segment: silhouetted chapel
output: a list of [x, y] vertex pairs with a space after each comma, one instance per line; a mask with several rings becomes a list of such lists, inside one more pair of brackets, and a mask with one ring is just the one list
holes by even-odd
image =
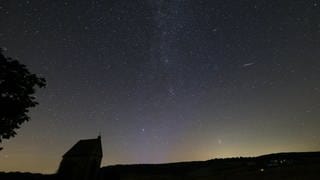
[[99, 136], [95, 139], [87, 139], [78, 141], [70, 150], [65, 153], [59, 167], [57, 175], [62, 179], [75, 180], [93, 180], [97, 179], [103, 154], [102, 152], [101, 137]]

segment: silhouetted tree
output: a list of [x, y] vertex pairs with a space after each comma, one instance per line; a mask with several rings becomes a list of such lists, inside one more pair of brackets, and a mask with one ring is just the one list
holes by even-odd
[[[26, 114], [29, 112], [29, 108], [37, 105], [34, 95], [36, 87], [43, 88], [46, 84], [45, 79], [38, 76], [36, 74], [30, 73], [26, 66], [20, 63], [16, 60], [9, 57], [4, 56], [2, 48], [0, 51], [0, 144], [3, 139], [8, 139], [16, 135], [16, 130], [21, 127], [19, 126], [23, 123], [30, 120], [30, 117]], [[0, 150], [2, 149], [0, 146]]]

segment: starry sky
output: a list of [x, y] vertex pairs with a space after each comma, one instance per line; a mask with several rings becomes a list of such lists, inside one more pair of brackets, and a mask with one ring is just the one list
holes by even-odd
[[17, 136], [1, 144], [5, 148], [0, 153], [0, 171], [22, 171], [52, 173], [57, 170], [62, 155], [79, 139], [96, 138], [101, 132], [104, 155], [101, 165], [148, 163], [157, 163], [200, 160], [238, 156], [254, 156], [268, 153], [294, 151], [320, 151], [320, 0], [314, 0], [166, 0], [0, 0], [0, 46], [6, 48], [5, 55], [18, 59], [32, 71], [46, 78], [47, 87], [38, 91], [36, 95], [40, 105], [30, 111], [32, 120], [22, 126]]

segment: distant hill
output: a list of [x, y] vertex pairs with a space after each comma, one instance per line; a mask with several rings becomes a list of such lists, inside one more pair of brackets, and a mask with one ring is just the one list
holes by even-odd
[[169, 180], [173, 179], [175, 180], [179, 179], [188, 180], [205, 180], [209, 179], [220, 180], [232, 180], [236, 179], [239, 180], [244, 179], [248, 180], [265, 179], [270, 179], [275, 180], [280, 179], [285, 180], [287, 179], [316, 180], [320, 179], [320, 173], [317, 172], [320, 170], [320, 152], [304, 152], [300, 153], [282, 153], [272, 154], [249, 158], [237, 158], [215, 159], [206, 161], [186, 162], [163, 164], [121, 165], [103, 167], [101, 170], [101, 179], [126, 180], [133, 180], [137, 179], [142, 180], [148, 179], [157, 180]]
[[[192, 180], [206, 180], [210, 179], [219, 180], [254, 180], [258, 179], [267, 180], [281, 180], [316, 180], [320, 179], [320, 152], [301, 152], [297, 153], [283, 153], [271, 154], [255, 157], [245, 158], [241, 157], [237, 158], [215, 159], [206, 161], [182, 162], [163, 164], [152, 164], [130, 165], [118, 165], [103, 167], [100, 170], [100, 179], [111, 180], [164, 180]], [[50, 180], [59, 179], [52, 175], [46, 175], [26, 173], [0, 173], [0, 180], [14, 180], [18, 179], [29, 180]]]
[[54, 179], [53, 175], [45, 175], [36, 173], [12, 172], [7, 173], [1, 172], [0, 173], [0, 180], [52, 180]]

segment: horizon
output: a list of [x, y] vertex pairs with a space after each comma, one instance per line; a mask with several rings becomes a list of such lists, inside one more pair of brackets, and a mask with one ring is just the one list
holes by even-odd
[[[124, 162], [104, 163], [102, 160], [101, 164], [101, 168], [105, 167], [121, 165], [158, 165], [165, 164], [191, 162], [200, 162], [214, 160], [220, 159], [241, 158], [255, 158], [266, 155], [278, 154], [287, 153], [315, 153], [320, 152], [320, 149], [311, 151], [281, 151], [267, 152], [263, 153], [263, 152], [255, 154], [250, 154], [246, 153], [240, 154], [232, 154], [220, 155], [212, 157], [208, 159], [198, 159], [190, 160], [186, 159], [182, 160], [170, 161], [160, 162], [162, 161], [156, 162]], [[76, 141], [67, 148], [61, 155], [57, 157], [53, 157], [55, 161], [50, 161], [50, 164], [57, 165], [55, 166], [51, 166], [51, 168], [50, 169], [41, 171], [33, 170], [34, 167], [28, 168], [30, 169], [25, 169], [25, 168], [13, 170], [9, 168], [10, 169], [4, 170], [6, 169], [0, 169], [0, 172], [6, 172], [8, 173], [13, 172], [32, 173], [51, 174], [56, 173], [57, 170], [62, 159], [63, 154], [64, 154], [77, 142], [81, 140], [85, 140], [85, 138], [81, 138]], [[103, 142], [103, 136], [101, 137], [102, 143], [102, 147], [104, 147]], [[36, 166], [36, 168], [40, 168], [38, 167]], [[102, 156], [105, 157], [105, 155]], [[92, 138], [87, 138], [90, 139]], [[3, 151], [6, 149], [2, 150]]]
[[[189, 160], [181, 161], [164, 162], [152, 163], [133, 163], [121, 164], [117, 164], [101, 165], [100, 168], [104, 168], [118, 166], [126, 166], [153, 165], [167, 165], [172, 164], [187, 163], [202, 162], [218, 160], [238, 159], [243, 158], [245, 159], [250, 158], [258, 158], [264, 156], [272, 155], [289, 154], [309, 153], [320, 153], [320, 151], [307, 151], [309, 152], [303, 151], [299, 151], [301, 152], [277, 152], [265, 154], [262, 154], [254, 156], [235, 156], [217, 157], [213, 158], [204, 160], [197, 160], [187, 161]], [[52, 172], [46, 172], [26, 171], [21, 171], [15, 170], [17, 171], [0, 171], [1, 174], [1, 172], [8, 173], [26, 173], [39, 174], [50, 175], [56, 173], [56, 171]]]
[[30, 121], [22, 124], [15, 137], [1, 142], [0, 161], [0, 171], [55, 172], [58, 168], [62, 155], [75, 143], [80, 139], [102, 136], [103, 153], [102, 166], [127, 163], [151, 163], [205, 160], [216, 157], [253, 156], [278, 152], [290, 152], [294, 151], [307, 152], [320, 150], [320, 86], [319, 82], [320, 72], [320, 1], [276, 0], [250, 0], [245, 2], [218, 0], [174, 0], [143, 0], [139, 1], [123, 0], [63, 0], [59, 1], [43, 0], [4, 0], [0, 5], [0, 47], [4, 47], [4, 55], [17, 59], [32, 72], [46, 78], [47, 88], [38, 89], [35, 95], [39, 105], [30, 109]]

